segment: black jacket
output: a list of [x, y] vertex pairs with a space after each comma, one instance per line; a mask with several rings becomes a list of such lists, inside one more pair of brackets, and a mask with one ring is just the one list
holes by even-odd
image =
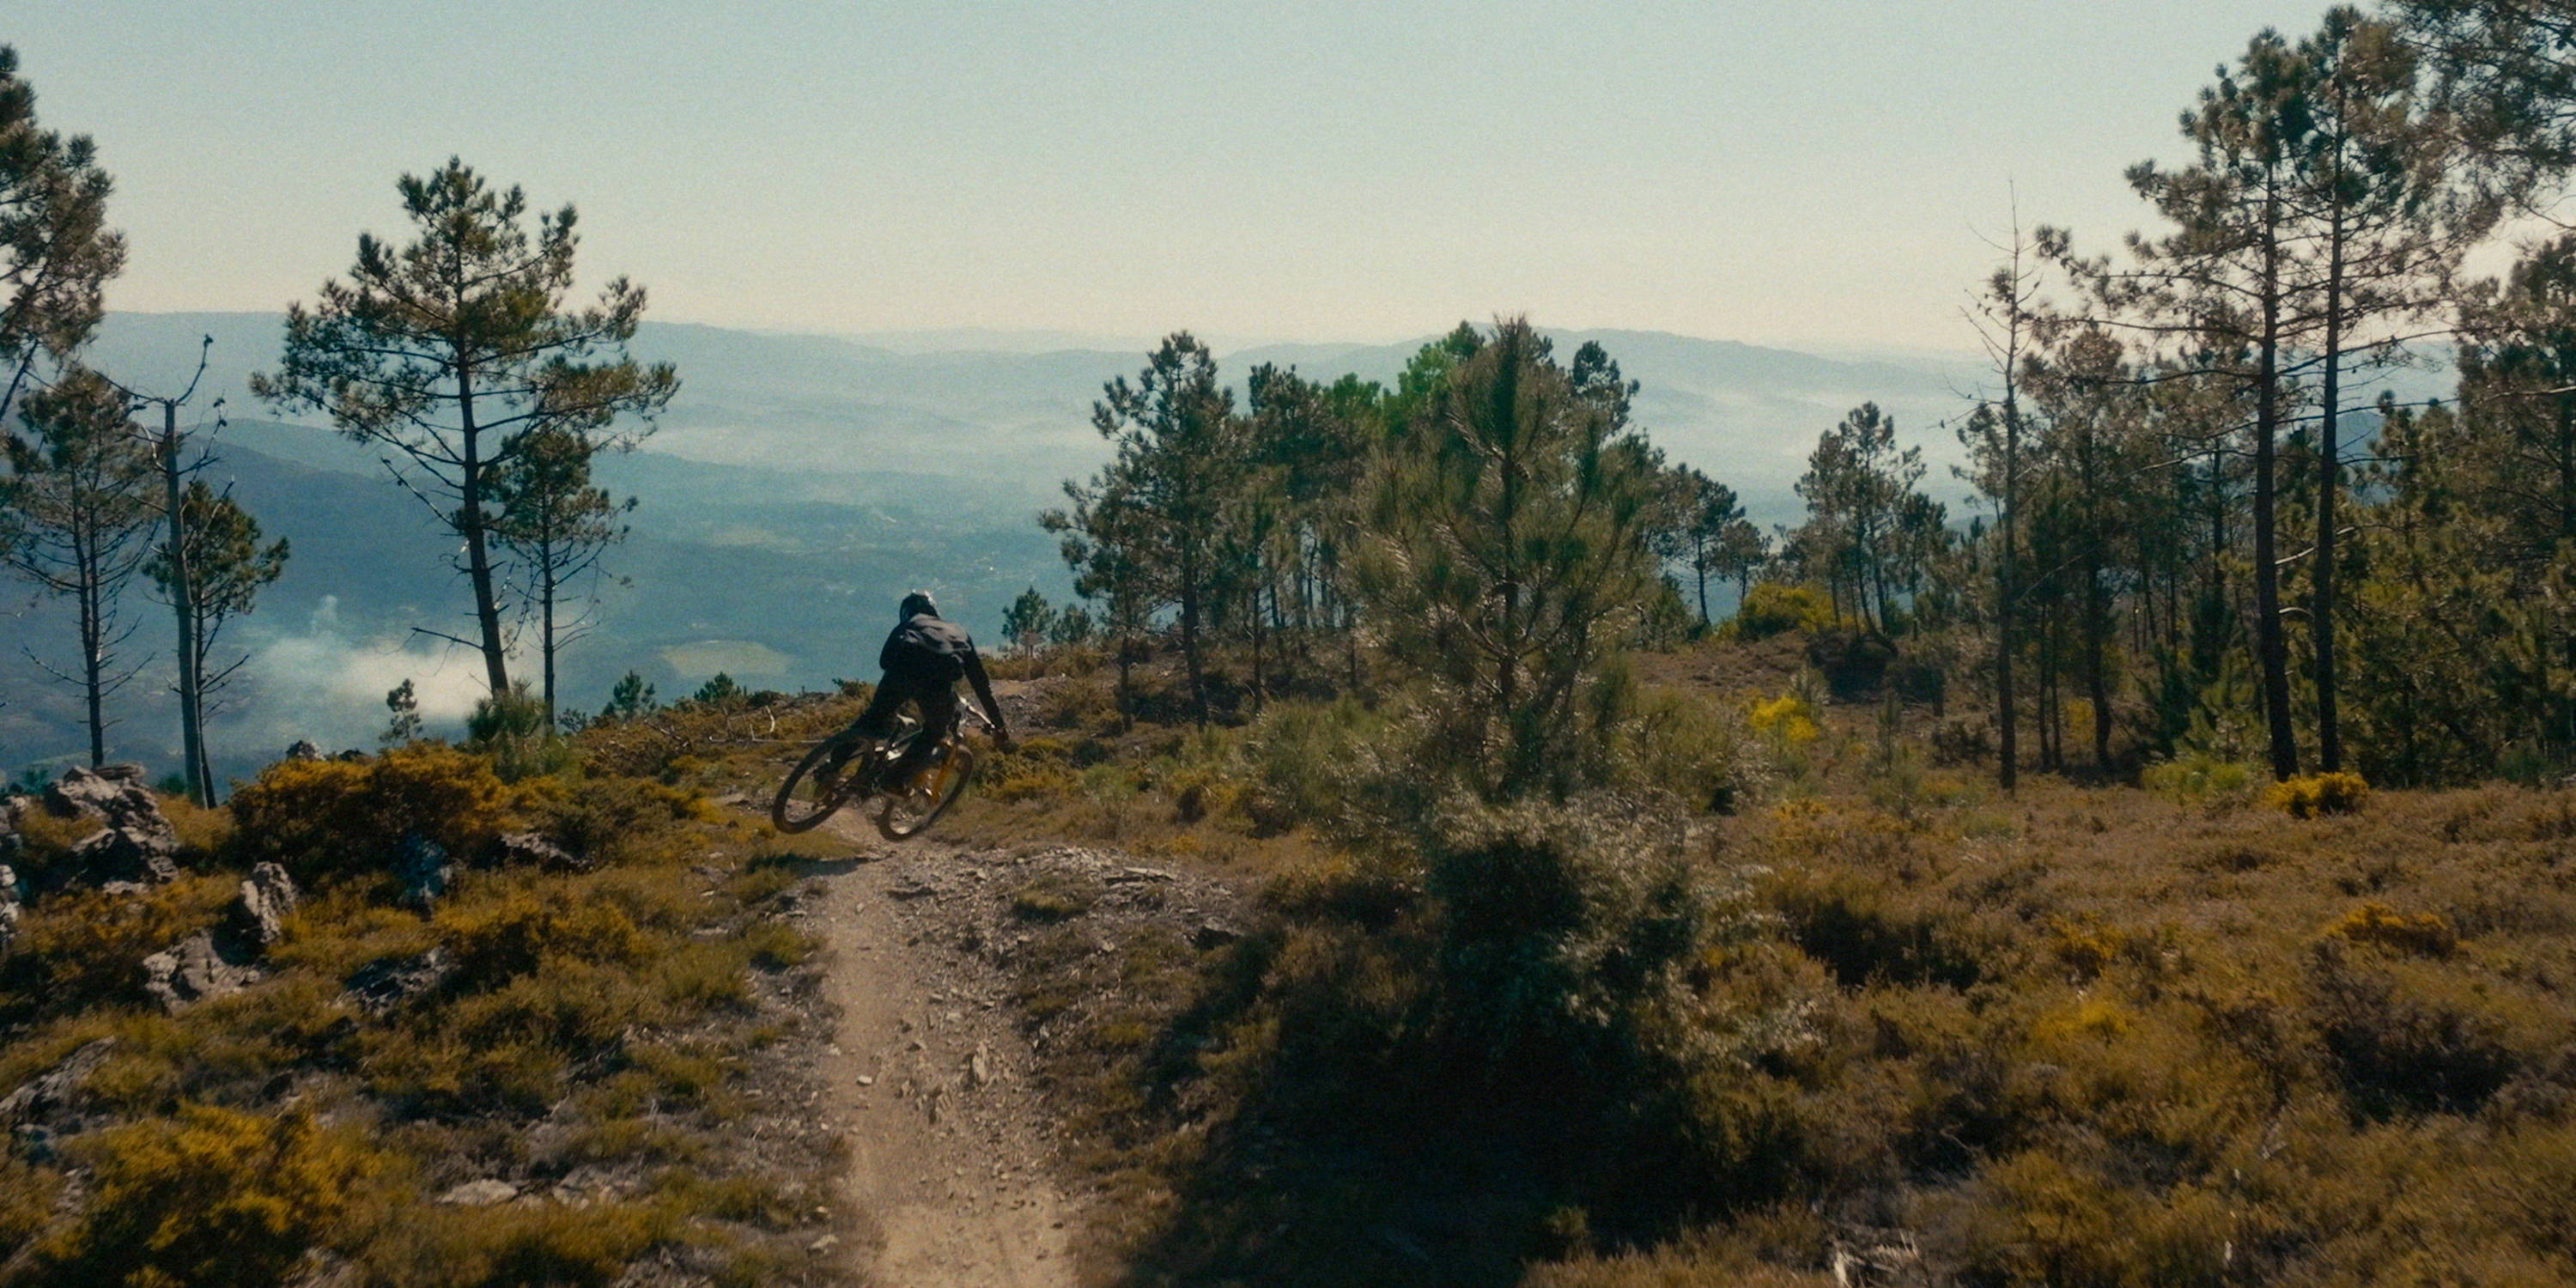
[[983, 665], [968, 632], [951, 621], [924, 613], [907, 619], [892, 630], [881, 650], [880, 663], [888, 681], [944, 690], [962, 677], [970, 683], [985, 712], [997, 730], [1005, 726]]

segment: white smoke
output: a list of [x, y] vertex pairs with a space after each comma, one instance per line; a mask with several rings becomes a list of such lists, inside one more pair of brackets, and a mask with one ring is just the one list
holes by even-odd
[[478, 651], [416, 632], [355, 634], [342, 625], [337, 596], [325, 596], [299, 633], [246, 632], [242, 643], [250, 650], [223, 705], [229, 709], [210, 723], [209, 746], [218, 762], [258, 764], [276, 756], [296, 740], [311, 740], [329, 752], [348, 747], [373, 749], [390, 717], [385, 697], [406, 679], [413, 681], [419, 712], [430, 735], [455, 737], [487, 687]]

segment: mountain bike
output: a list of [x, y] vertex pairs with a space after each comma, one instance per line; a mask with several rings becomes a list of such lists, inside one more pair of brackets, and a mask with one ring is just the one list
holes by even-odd
[[[771, 820], [782, 832], [808, 831], [853, 801], [863, 801], [883, 790], [882, 779], [927, 730], [909, 714], [898, 717], [896, 733], [884, 740], [845, 730], [823, 740], [807, 753], [779, 788], [771, 807]], [[938, 742], [906, 791], [887, 794], [875, 817], [879, 832], [890, 840], [905, 840], [919, 834], [961, 798], [973, 774], [977, 759], [965, 742], [963, 721], [955, 721], [938, 736]], [[990, 730], [991, 722], [970, 704], [961, 704], [959, 710]]]

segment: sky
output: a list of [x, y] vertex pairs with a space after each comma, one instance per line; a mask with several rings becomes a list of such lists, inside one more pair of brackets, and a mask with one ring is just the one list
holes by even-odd
[[915, 3], [314, 0], [0, 0], [0, 37], [15, 45], [48, 127], [92, 135], [118, 185], [111, 216], [131, 245], [109, 307], [148, 311], [281, 309], [351, 264], [357, 232], [403, 233], [393, 181], [458, 157], [543, 207], [578, 206], [586, 286], [620, 273], [646, 285], [656, 319], [832, 334], [965, 327], [1144, 337], [1184, 328], [1234, 340], [1395, 340], [1512, 312], [1564, 328], [1624, 327], [1806, 348], [1968, 350], [1975, 340], [1958, 313], [2012, 219], [2072, 226], [2080, 243], [2104, 248], [2147, 217], [2120, 177], [2133, 161], [2181, 156], [2177, 115], [2262, 25], [2304, 32], [2326, 6], [2273, 0], [1515, 3]]

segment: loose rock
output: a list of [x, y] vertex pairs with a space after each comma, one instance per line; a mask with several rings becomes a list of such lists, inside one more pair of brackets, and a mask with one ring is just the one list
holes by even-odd
[[344, 999], [374, 1017], [390, 1013], [411, 999], [438, 987], [457, 967], [444, 947], [434, 946], [421, 953], [408, 956], [381, 959], [359, 968], [344, 980]]
[[519, 1187], [509, 1182], [492, 1178], [485, 1178], [459, 1184], [440, 1194], [435, 1201], [441, 1204], [472, 1206], [490, 1206], [508, 1202], [518, 1197], [520, 1193]]
[[59, 1064], [0, 1098], [0, 1125], [16, 1125], [45, 1119], [68, 1106], [81, 1083], [102, 1064], [117, 1044], [115, 1037], [103, 1037], [91, 1041], [76, 1049]]
[[277, 941], [284, 933], [283, 921], [297, 906], [298, 892], [292, 880], [281, 866], [273, 862], [260, 862], [240, 885], [235, 900], [228, 910], [231, 929], [243, 941], [255, 950], [263, 950]]
[[499, 840], [501, 861], [507, 864], [536, 866], [550, 871], [586, 871], [597, 865], [578, 857], [533, 832], [521, 832], [502, 835]]
[[233, 952], [228, 952], [211, 931], [200, 931], [170, 948], [143, 959], [144, 990], [168, 1012], [176, 1012], [191, 1004], [235, 994], [262, 977], [260, 970]]

